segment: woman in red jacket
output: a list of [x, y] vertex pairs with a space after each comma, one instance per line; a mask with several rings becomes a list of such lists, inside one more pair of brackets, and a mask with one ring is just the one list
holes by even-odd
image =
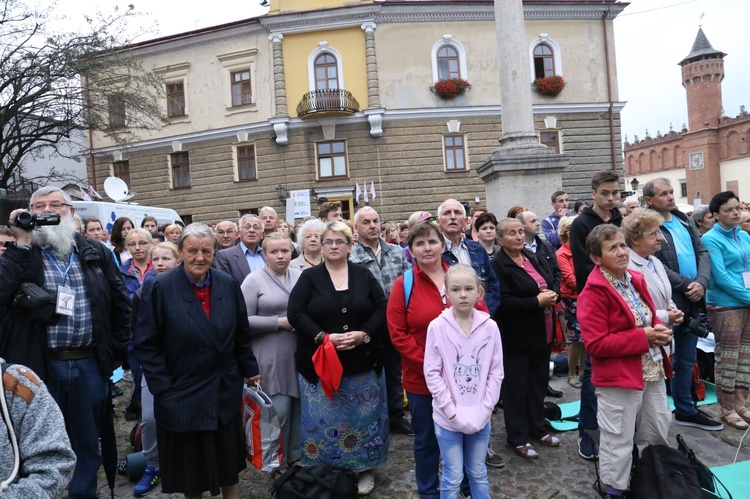
[[672, 374], [663, 347], [671, 342], [672, 332], [659, 321], [642, 274], [627, 269], [630, 257], [622, 231], [613, 225], [607, 224], [595, 227], [586, 239], [586, 247], [591, 259], [596, 265], [578, 299], [578, 316], [580, 328], [592, 363], [592, 381], [596, 388], [600, 434], [599, 456], [601, 481], [607, 485], [607, 498], [620, 498], [629, 485], [634, 437], [640, 453], [648, 445], [659, 444], [668, 445], [667, 438], [671, 415], [666, 396], [665, 377]]
[[[560, 293], [567, 334], [570, 345], [568, 352], [569, 384], [575, 388], [581, 388], [580, 376], [583, 372], [585, 362], [586, 352], [577, 318], [577, 301], [578, 295], [571, 249], [569, 244], [571, 227], [575, 216], [561, 218], [558, 225], [558, 232], [562, 245], [556, 252], [557, 258], [561, 273]], [[575, 371], [578, 366], [578, 373]]]
[[[445, 275], [449, 267], [441, 258], [446, 242], [434, 224], [423, 222], [415, 225], [409, 230], [408, 247], [415, 260], [414, 268], [410, 271], [411, 285], [401, 276], [394, 282], [387, 306], [388, 327], [393, 345], [401, 356], [403, 373], [402, 384], [407, 393], [415, 436], [414, 449], [417, 486], [420, 497], [439, 498], [439, 482], [438, 475], [440, 452], [434, 429], [432, 413], [432, 396], [426, 385], [423, 368], [427, 330], [431, 321], [439, 316], [448, 306], [445, 291]], [[476, 308], [487, 312], [486, 306], [481, 299]], [[407, 287], [409, 296], [408, 304], [406, 300]]]

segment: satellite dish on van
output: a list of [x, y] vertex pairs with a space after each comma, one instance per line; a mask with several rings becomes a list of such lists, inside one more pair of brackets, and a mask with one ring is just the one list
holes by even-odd
[[119, 178], [113, 176], [107, 178], [104, 182], [104, 189], [107, 196], [116, 202], [123, 202], [133, 197], [137, 193], [131, 192], [126, 182]]

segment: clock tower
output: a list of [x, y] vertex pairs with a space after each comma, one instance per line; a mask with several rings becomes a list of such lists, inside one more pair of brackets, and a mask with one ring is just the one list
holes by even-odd
[[698, 197], [705, 205], [713, 195], [721, 191], [719, 156], [719, 121], [723, 113], [721, 83], [724, 77], [724, 58], [726, 54], [713, 48], [702, 30], [699, 29], [690, 53], [681, 61], [683, 86], [686, 90], [689, 130], [684, 139], [686, 178], [689, 203]]

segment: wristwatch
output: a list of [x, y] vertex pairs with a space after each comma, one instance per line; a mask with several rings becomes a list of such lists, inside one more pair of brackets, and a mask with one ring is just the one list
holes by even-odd
[[363, 343], [366, 344], [370, 343], [371, 339], [369, 335], [365, 332], [363, 332]]

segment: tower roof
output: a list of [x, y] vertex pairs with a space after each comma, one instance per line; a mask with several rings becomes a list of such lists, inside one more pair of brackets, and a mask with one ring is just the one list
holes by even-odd
[[723, 58], [726, 54], [713, 48], [703, 31], [700, 27], [690, 53], [683, 59], [680, 64], [683, 65], [698, 57], [713, 55], [719, 58]]

